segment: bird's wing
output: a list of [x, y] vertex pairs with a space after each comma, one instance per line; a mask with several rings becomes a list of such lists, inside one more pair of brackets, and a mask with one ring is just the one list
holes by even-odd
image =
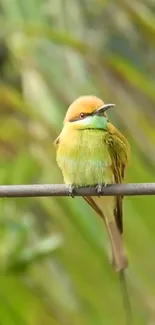
[[[111, 133], [107, 134], [106, 142], [111, 158], [114, 177], [115, 183], [122, 183], [124, 176], [125, 169], [128, 163], [129, 157], [129, 151], [130, 147], [128, 142], [124, 137], [118, 130], [113, 127], [113, 129], [111, 129]], [[116, 199], [116, 206], [114, 210], [114, 214], [117, 226], [120, 233], [124, 232], [123, 231], [123, 221], [122, 204], [123, 196], [117, 196]], [[103, 213], [98, 206], [94, 200], [90, 197], [84, 197], [84, 198], [90, 205], [101, 217], [102, 218], [104, 218]]]
[[[126, 268], [127, 264], [127, 260], [124, 251], [121, 235], [123, 231], [122, 208], [122, 202], [123, 196], [118, 196], [120, 197], [116, 197], [116, 206], [114, 209], [114, 219], [112, 220], [108, 215], [104, 214], [104, 209], [102, 210], [101, 206], [102, 202], [98, 206], [96, 199], [91, 197], [83, 197], [87, 202], [100, 216], [105, 222], [111, 244], [113, 256], [113, 261], [114, 265], [117, 270], [122, 270]], [[113, 171], [115, 183], [122, 183], [124, 177], [124, 173], [128, 160], [128, 150], [129, 148], [124, 137], [117, 134], [112, 134], [108, 133], [105, 140], [111, 157]]]
[[[108, 149], [111, 157], [113, 173], [114, 175], [115, 183], [122, 183], [122, 182], [124, 178], [124, 174], [125, 168], [128, 162], [128, 152], [129, 150], [128, 143], [125, 138], [121, 135], [121, 138], [119, 133], [118, 130], [116, 134], [109, 135], [107, 140], [108, 142]], [[116, 199], [116, 207], [114, 211], [116, 223], [121, 234], [123, 231], [123, 223], [122, 206], [122, 202], [123, 196], [117, 196]]]

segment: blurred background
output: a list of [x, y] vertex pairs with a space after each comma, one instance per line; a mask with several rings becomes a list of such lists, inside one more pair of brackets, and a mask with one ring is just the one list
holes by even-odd
[[[78, 95], [91, 94], [101, 97], [106, 102], [114, 102], [117, 108], [108, 112], [112, 121], [129, 140], [132, 148], [132, 158], [125, 182], [155, 182], [155, 176], [155, 2], [151, 0], [118, 1], [94, 0], [1, 0], [0, 7], [0, 184], [63, 183], [62, 175], [56, 164], [55, 150], [53, 142], [60, 132], [67, 107]], [[113, 272], [107, 257], [107, 238], [103, 224], [81, 198], [29, 198], [21, 199], [0, 199], [0, 325], [124, 325], [126, 321], [118, 275]], [[134, 324], [155, 325], [155, 198], [151, 197], [126, 197], [124, 201], [124, 238], [130, 265], [127, 274], [128, 289], [132, 306]]]

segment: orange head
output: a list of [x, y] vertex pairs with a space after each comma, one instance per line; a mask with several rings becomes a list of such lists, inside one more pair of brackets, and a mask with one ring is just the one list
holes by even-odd
[[114, 106], [114, 104], [104, 104], [104, 102], [99, 98], [95, 96], [82, 96], [78, 98], [69, 106], [64, 120], [64, 124], [67, 122], [71, 122], [78, 121], [82, 120], [89, 116], [95, 116], [93, 115], [103, 116], [107, 119], [106, 110], [109, 108]]
[[[113, 104], [105, 104], [102, 100], [97, 97], [93, 96], [83, 96], [78, 98], [69, 106], [64, 121], [64, 126], [62, 131], [61, 134], [62, 135], [66, 134], [68, 138], [68, 131], [78, 130], [93, 129], [101, 129], [107, 131], [108, 131], [109, 126], [112, 127], [112, 124], [110, 123], [109, 122], [105, 111], [111, 107], [116, 106]], [[54, 143], [57, 144], [59, 143], [60, 135], [55, 141]]]

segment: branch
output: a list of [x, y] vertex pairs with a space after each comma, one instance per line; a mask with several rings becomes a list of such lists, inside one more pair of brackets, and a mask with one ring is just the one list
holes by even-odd
[[[4, 185], [0, 186], [0, 197], [41, 197], [62, 196], [69, 196], [70, 185], [60, 184], [34, 184], [32, 185]], [[102, 189], [100, 196], [108, 196], [112, 195], [116, 196], [123, 195], [127, 196], [132, 195], [132, 196], [139, 195], [155, 195], [155, 183], [129, 183], [127, 184], [118, 184], [108, 185]], [[96, 189], [94, 185], [89, 187], [82, 187], [74, 189], [74, 196], [97, 196]]]

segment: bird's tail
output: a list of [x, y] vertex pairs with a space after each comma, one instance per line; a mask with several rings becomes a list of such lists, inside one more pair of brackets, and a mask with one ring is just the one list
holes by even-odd
[[[115, 219], [108, 219], [101, 209], [99, 204], [98, 203], [98, 199], [96, 203], [96, 199], [91, 197], [84, 197], [84, 198], [99, 215], [104, 220], [109, 237], [110, 242], [112, 250], [112, 263], [116, 271], [119, 272], [120, 283], [123, 296], [123, 301], [124, 307], [126, 314], [126, 323], [127, 325], [131, 325], [132, 323], [132, 317], [131, 306], [128, 293], [126, 279], [125, 274], [125, 270], [128, 266], [128, 262], [125, 254], [123, 242], [122, 237], [118, 229]], [[103, 204], [103, 199], [102, 202]]]
[[110, 222], [106, 221], [107, 222], [107, 226], [110, 239], [112, 248], [112, 262], [116, 271], [119, 273], [120, 284], [123, 297], [123, 304], [125, 312], [126, 324], [127, 325], [132, 325], [132, 314], [131, 305], [129, 297], [126, 279], [126, 276], [125, 271], [128, 265], [128, 263], [127, 259], [125, 255], [123, 243], [121, 234], [120, 234], [116, 224], [115, 221]]
[[[111, 246], [112, 252], [112, 263], [116, 271], [120, 271], [125, 269], [128, 265], [127, 258], [126, 258], [123, 244], [122, 237], [119, 231], [116, 223], [115, 218], [108, 218], [106, 214], [103, 214], [103, 212], [101, 208], [100, 209], [100, 204], [102, 207], [104, 203], [102, 197], [101, 201], [99, 198], [93, 197], [84, 197], [84, 198], [98, 214], [103, 220], [105, 224], [108, 234]], [[107, 203], [103, 206], [107, 205]]]
[[112, 263], [114, 267], [115, 270], [119, 272], [119, 271], [124, 270], [127, 268], [128, 264], [128, 262], [125, 254], [124, 247], [121, 234], [120, 234], [115, 221], [116, 220], [110, 221], [106, 219], [108, 218], [104, 217], [104, 219], [109, 237], [111, 245], [112, 253]]
[[123, 302], [124, 308], [126, 315], [126, 325], [132, 325], [133, 321], [131, 305], [128, 292], [126, 278], [125, 274], [125, 270], [121, 270], [119, 273], [121, 288], [123, 296]]
[[127, 259], [125, 255], [123, 243], [121, 234], [120, 234], [116, 224], [115, 221], [108, 222], [108, 220], [106, 220], [107, 226], [108, 231], [112, 249], [112, 262], [116, 271], [119, 272], [119, 276], [122, 294], [123, 296], [123, 304], [125, 312], [126, 321], [126, 325], [132, 325], [132, 314], [131, 305], [129, 297], [126, 279], [125, 271], [128, 265], [128, 263]]

